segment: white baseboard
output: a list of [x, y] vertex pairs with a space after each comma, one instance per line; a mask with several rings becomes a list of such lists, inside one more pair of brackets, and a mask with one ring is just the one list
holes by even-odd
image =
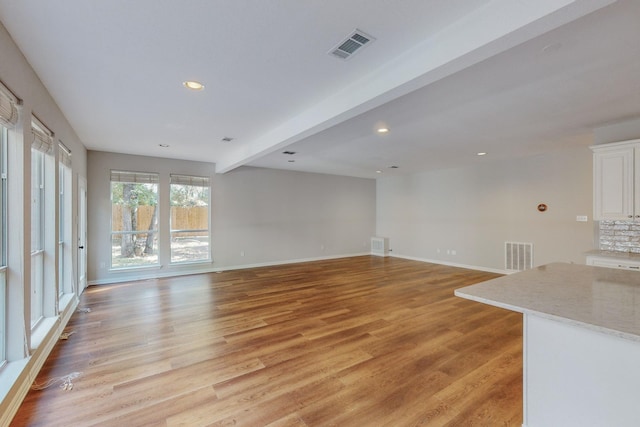
[[439, 260], [422, 258], [409, 256], [398, 254], [392, 254], [389, 256], [410, 260], [435, 264], [443, 265], [460, 268], [475, 270], [507, 275], [513, 273], [513, 271], [489, 268], [487, 267], [470, 265], [455, 263]]

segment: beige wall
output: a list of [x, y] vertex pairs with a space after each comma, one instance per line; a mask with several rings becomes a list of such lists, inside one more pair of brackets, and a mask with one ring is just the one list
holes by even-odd
[[35, 114], [40, 120], [54, 132], [56, 141], [61, 140], [72, 151], [73, 169], [74, 173], [86, 177], [86, 149], [47, 90], [11, 38], [4, 27], [0, 23], [0, 80], [17, 96], [22, 99], [23, 103], [22, 117], [25, 121], [26, 126], [30, 129], [30, 117], [31, 113]]
[[[557, 261], [585, 263], [584, 252], [595, 248], [592, 215], [592, 158], [590, 150], [586, 144], [582, 147], [560, 150], [537, 156], [506, 161], [493, 161], [488, 157], [479, 161], [476, 167], [435, 171], [406, 177], [379, 178], [377, 186], [377, 235], [389, 237], [393, 255], [498, 270], [504, 270], [504, 241], [529, 242], [534, 243], [534, 265]], [[549, 207], [547, 212], [541, 214], [536, 208], [539, 203], [545, 203]], [[576, 215], [588, 215], [589, 222], [576, 222]], [[457, 255], [447, 255], [446, 250], [455, 250]]]
[[[89, 173], [89, 280], [93, 283], [104, 283], [135, 278], [156, 277], [189, 272], [208, 271], [257, 265], [273, 264], [291, 261], [368, 253], [370, 238], [375, 230], [375, 180], [246, 167], [241, 168], [222, 175], [214, 173], [214, 164], [207, 163], [90, 151], [88, 157]], [[111, 169], [160, 173], [160, 268], [124, 272], [110, 271], [110, 231], [111, 215], [109, 175]], [[161, 191], [167, 187], [170, 173], [210, 176], [212, 185], [211, 201], [212, 209], [211, 227], [213, 263], [184, 266], [170, 265], [168, 261], [169, 245], [167, 224], [162, 218], [167, 218], [169, 206]]]

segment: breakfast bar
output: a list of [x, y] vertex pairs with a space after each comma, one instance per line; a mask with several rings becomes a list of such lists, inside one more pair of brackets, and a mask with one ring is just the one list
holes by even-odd
[[562, 263], [554, 263], [456, 290], [456, 296], [522, 313], [524, 317], [523, 344], [523, 427], [572, 426], [640, 426], [640, 272]]

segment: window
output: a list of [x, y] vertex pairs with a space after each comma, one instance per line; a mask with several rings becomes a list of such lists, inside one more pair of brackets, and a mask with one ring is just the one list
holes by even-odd
[[60, 297], [64, 294], [73, 292], [72, 266], [71, 259], [72, 222], [71, 213], [72, 209], [71, 166], [71, 152], [61, 142], [59, 145], [59, 167], [58, 171], [59, 179], [59, 206], [58, 229], [59, 233], [58, 244], [58, 277], [58, 292]]
[[50, 260], [55, 249], [47, 246], [47, 241], [52, 242], [50, 234], [55, 224], [48, 221], [45, 210], [46, 206], [53, 206], [55, 202], [51, 198], [54, 194], [54, 188], [51, 184], [54, 180], [55, 175], [51, 175], [52, 170], [53, 134], [40, 122], [33, 117], [32, 122], [31, 168], [31, 325], [33, 329], [45, 315], [45, 311], [50, 315], [55, 314], [53, 309], [55, 293], [48, 292], [49, 297], [46, 297], [45, 288], [55, 287], [55, 276], [51, 276], [52, 271], [45, 264], [48, 255]]
[[8, 161], [9, 129], [12, 129], [18, 121], [18, 108], [19, 100], [0, 82], [0, 368], [6, 363], [7, 357], [7, 326], [9, 323], [7, 310], [8, 292], [7, 286], [8, 240], [8, 212], [9, 204], [8, 181]]
[[210, 260], [209, 209], [209, 178], [180, 175], [170, 175], [170, 193], [171, 215], [170, 223], [171, 229], [171, 262], [176, 263], [206, 261]]
[[43, 316], [44, 280], [44, 182], [44, 154], [32, 148], [32, 154], [31, 161], [32, 165], [31, 188], [31, 326], [34, 327]]
[[157, 244], [158, 240], [158, 174], [121, 171], [111, 171], [112, 230], [111, 247], [112, 251], [111, 268], [129, 268], [154, 265], [158, 264]]
[[7, 256], [6, 252], [7, 246], [7, 184], [7, 143], [8, 133], [6, 128], [0, 125], [0, 226], [0, 368], [6, 360], [6, 352], [5, 348], [6, 344], [5, 332], [6, 324], [6, 276]]

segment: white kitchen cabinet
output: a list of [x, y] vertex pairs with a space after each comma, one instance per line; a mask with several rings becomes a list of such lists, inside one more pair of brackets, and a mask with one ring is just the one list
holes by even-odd
[[612, 268], [640, 271], [640, 259], [633, 260], [627, 259], [621, 256], [620, 258], [612, 257], [594, 256], [590, 255], [586, 257], [586, 264], [592, 266]]
[[640, 139], [630, 141], [592, 146], [594, 165], [594, 220], [640, 220]]

